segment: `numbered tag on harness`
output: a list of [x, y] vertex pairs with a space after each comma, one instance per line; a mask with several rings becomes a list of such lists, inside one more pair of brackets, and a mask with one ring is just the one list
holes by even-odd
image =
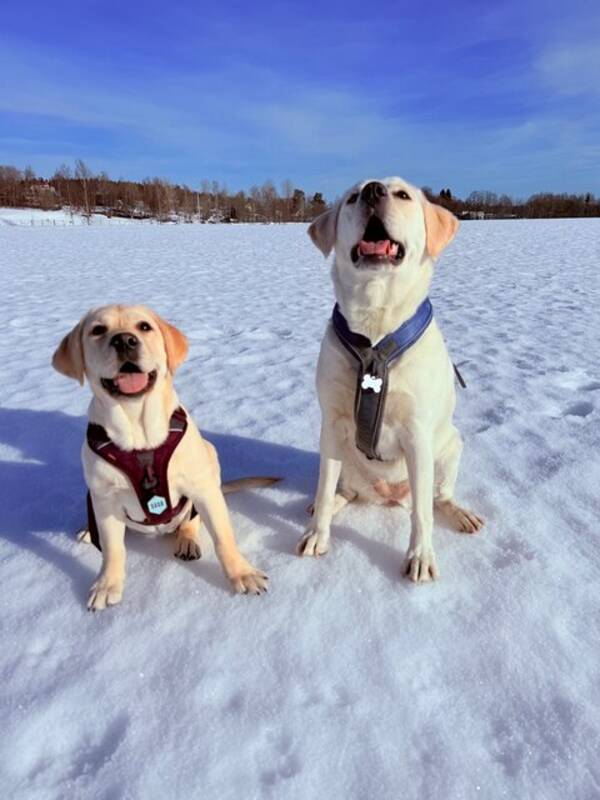
[[168, 504], [165, 498], [157, 495], [154, 495], [147, 503], [147, 507], [150, 512], [155, 515], [159, 515], [163, 513], [167, 508]]

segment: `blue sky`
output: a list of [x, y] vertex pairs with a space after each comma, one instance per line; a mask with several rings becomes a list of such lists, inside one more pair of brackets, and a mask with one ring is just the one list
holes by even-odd
[[270, 178], [278, 185], [287, 178], [310, 191], [321, 190], [330, 198], [360, 177], [399, 174], [418, 185], [449, 186], [457, 195], [484, 188], [523, 197], [537, 191], [600, 192], [600, 3], [591, 1], [485, 0], [373, 2], [228, 2], [73, 0], [14, 2], [3, 4], [0, 32], [0, 161], [50, 174], [62, 162], [83, 158], [94, 171], [106, 170], [112, 177], [141, 178], [154, 175], [197, 186], [202, 178], [223, 180], [230, 189], [245, 188]]

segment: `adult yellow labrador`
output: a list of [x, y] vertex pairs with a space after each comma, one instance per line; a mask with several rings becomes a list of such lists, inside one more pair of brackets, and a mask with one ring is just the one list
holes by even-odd
[[[89, 408], [90, 427], [82, 451], [84, 472], [90, 493], [91, 511], [103, 556], [102, 570], [91, 588], [88, 603], [90, 609], [99, 610], [121, 602], [125, 577], [125, 526], [147, 533], [176, 533], [175, 555], [185, 559], [201, 557], [198, 536], [200, 518], [206, 523], [224, 571], [236, 593], [265, 592], [267, 576], [250, 564], [238, 550], [223, 493], [245, 486], [269, 485], [271, 479], [246, 479], [221, 486], [219, 462], [215, 448], [203, 438], [187, 412], [180, 405], [173, 383], [173, 373], [186, 357], [189, 344], [182, 333], [146, 307], [113, 305], [90, 310], [63, 340], [52, 358], [54, 368], [83, 384], [86, 377], [94, 395]], [[161, 487], [161, 467], [164, 473]]]
[[312, 519], [298, 546], [299, 554], [317, 556], [328, 551], [332, 518], [347, 502], [357, 500], [381, 504], [412, 505], [410, 541], [402, 572], [418, 583], [439, 577], [432, 540], [434, 507], [444, 514], [456, 530], [472, 533], [482, 528], [483, 520], [476, 514], [454, 503], [454, 490], [462, 447], [461, 438], [452, 421], [455, 402], [454, 369], [427, 297], [435, 260], [455, 235], [459, 222], [448, 210], [429, 202], [422, 192], [399, 177], [363, 181], [350, 188], [334, 207], [317, 218], [308, 229], [313, 241], [326, 257], [335, 250], [332, 275], [338, 305], [322, 343], [317, 371], [317, 389], [322, 412], [319, 480]]

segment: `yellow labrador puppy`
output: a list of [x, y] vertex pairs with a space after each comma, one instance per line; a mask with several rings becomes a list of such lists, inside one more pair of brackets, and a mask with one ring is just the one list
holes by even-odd
[[204, 440], [188, 414], [181, 408], [171, 377], [188, 353], [186, 336], [145, 307], [112, 305], [91, 310], [63, 340], [53, 356], [53, 366], [61, 373], [82, 383], [86, 377], [94, 395], [89, 408], [90, 423], [82, 452], [83, 467], [89, 491], [88, 502], [90, 526], [104, 557], [100, 574], [90, 590], [88, 608], [96, 610], [121, 602], [125, 577], [125, 552], [124, 539], [126, 526], [139, 531], [154, 533], [176, 533], [175, 555], [185, 559], [200, 557], [198, 534], [200, 518], [206, 523], [223, 569], [236, 593], [260, 593], [266, 589], [267, 577], [244, 558], [237, 548], [223, 492], [251, 485], [269, 485], [270, 479], [250, 479], [221, 486], [219, 462], [215, 448]]
[[308, 229], [313, 241], [326, 257], [335, 250], [332, 274], [337, 304], [322, 344], [317, 371], [317, 389], [322, 412], [319, 482], [311, 521], [297, 548], [301, 555], [319, 556], [329, 549], [331, 519], [348, 501], [359, 500], [373, 503], [412, 506], [410, 542], [402, 571], [417, 583], [439, 577], [432, 540], [433, 508], [438, 508], [458, 531], [473, 533], [483, 526], [481, 517], [455, 503], [453, 495], [463, 442], [452, 421], [455, 404], [454, 370], [427, 296], [435, 260], [455, 235], [459, 222], [448, 210], [429, 202], [420, 190], [400, 178], [391, 178], [364, 181], [349, 189], [336, 205], [316, 219]]

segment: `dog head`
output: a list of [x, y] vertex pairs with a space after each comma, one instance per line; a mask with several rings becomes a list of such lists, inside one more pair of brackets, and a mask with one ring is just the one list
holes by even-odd
[[425, 261], [435, 259], [452, 239], [457, 231], [459, 222], [449, 211], [428, 201], [422, 191], [397, 176], [380, 180], [366, 180], [349, 189], [337, 204], [313, 221], [309, 228], [309, 236], [326, 257], [334, 248], [337, 273], [343, 281], [369, 280], [376, 274], [380, 276], [388, 275], [396, 280], [410, 282], [412, 273]]
[[86, 376], [95, 395], [104, 398], [110, 398], [116, 402], [133, 400], [153, 391], [156, 385], [173, 373], [186, 357], [188, 349], [187, 339], [180, 331], [143, 306], [110, 305], [90, 310], [70, 333], [65, 336], [53, 356], [52, 363], [55, 369], [61, 373], [77, 380], [82, 384]]

